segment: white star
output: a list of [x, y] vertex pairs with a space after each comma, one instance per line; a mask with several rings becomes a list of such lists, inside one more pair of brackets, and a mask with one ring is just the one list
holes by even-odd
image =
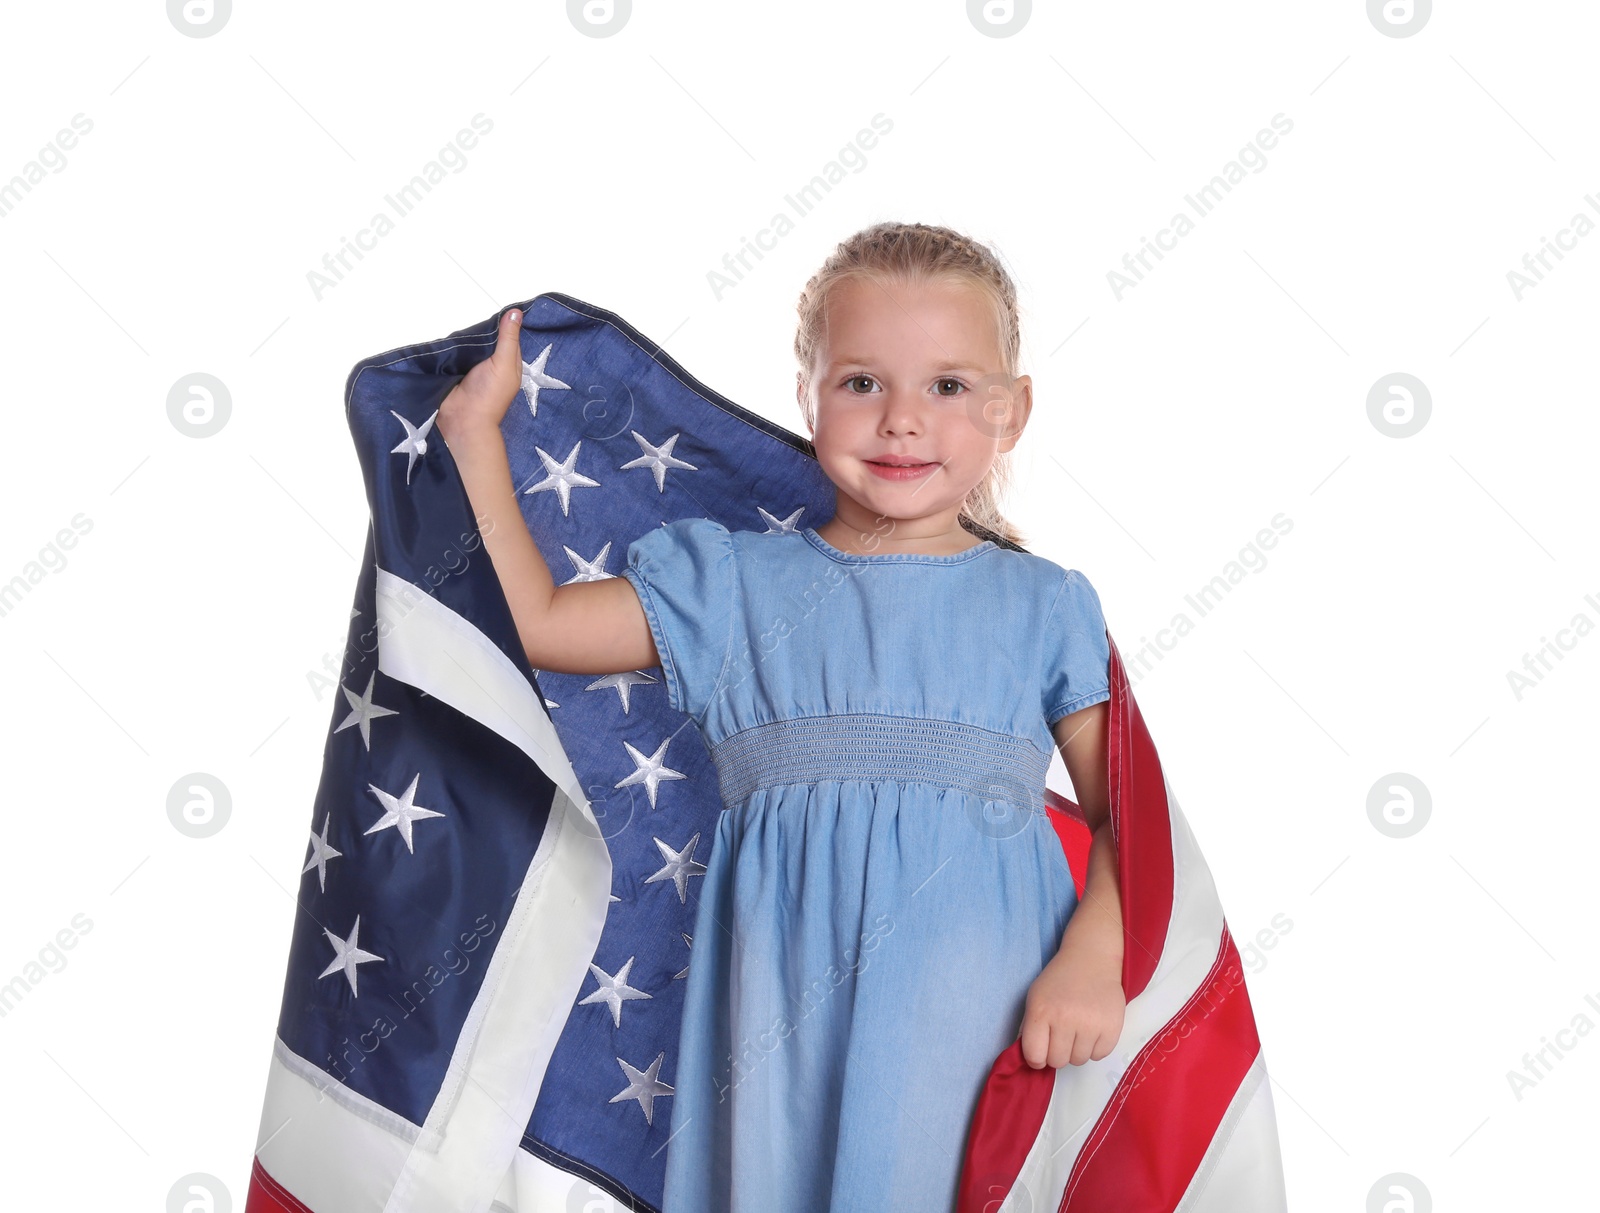
[[376, 670], [371, 673], [365, 691], [359, 696], [347, 687], [340, 686], [353, 710], [333, 731], [337, 733], [354, 724], [358, 726], [367, 750], [370, 751], [370, 721], [383, 716], [398, 714], [397, 711], [375, 705], [372, 701]]
[[570, 490], [575, 487], [599, 487], [599, 482], [575, 471], [575, 464], [581, 444], [581, 439], [572, 449], [564, 461], [559, 461], [539, 447], [534, 447], [543, 463], [547, 474], [545, 479], [524, 490], [525, 494], [553, 490], [557, 492], [560, 499], [563, 515], [569, 515]]
[[668, 468], [698, 470], [695, 466], [673, 457], [672, 450], [682, 433], [675, 433], [657, 448], [636, 431], [630, 431], [645, 454], [620, 466], [624, 470], [639, 467], [650, 467], [654, 474], [658, 492], [664, 491], [664, 482]]
[[617, 788], [643, 783], [646, 787], [652, 809], [656, 808], [657, 788], [662, 780], [687, 778], [684, 774], [665, 766], [662, 757], [672, 738], [670, 734], [649, 757], [627, 742], [623, 743], [636, 765], [636, 770], [613, 786]]
[[409, 851], [414, 854], [413, 837], [413, 823], [418, 820], [444, 816], [443, 813], [412, 804], [420, 778], [419, 772], [402, 795], [397, 797], [369, 783], [369, 788], [379, 799], [385, 809], [384, 817], [363, 833], [370, 835], [375, 832], [392, 826], [397, 828]]
[[622, 1002], [629, 1000], [648, 999], [653, 996], [628, 985], [628, 977], [635, 958], [630, 957], [614, 976], [606, 974], [599, 966], [591, 963], [589, 967], [599, 983], [597, 990], [579, 1000], [579, 1005], [604, 1002], [610, 1007], [615, 1027], [620, 1028]]
[[785, 519], [780, 519], [763, 508], [758, 506], [758, 510], [764, 521], [768, 523], [768, 529], [761, 533], [771, 534], [794, 533], [798, 530], [795, 524], [804, 510], [804, 506], [797, 509]]
[[609, 540], [592, 561], [586, 561], [572, 549], [564, 546], [564, 550], [569, 560], [578, 571], [575, 575], [562, 584], [570, 584], [581, 582], [595, 581], [614, 577], [616, 575], [605, 572], [604, 568], [611, 544]]
[[704, 875], [706, 867], [691, 858], [700, 836], [697, 831], [681, 851], [674, 851], [658, 837], [653, 839], [667, 862], [662, 868], [645, 879], [644, 884], [669, 879], [676, 885], [681, 904], [686, 904], [686, 886], [689, 877]]
[[657, 1076], [664, 1058], [664, 1051], [658, 1054], [645, 1072], [638, 1070], [620, 1058], [616, 1059], [629, 1081], [629, 1086], [607, 1101], [613, 1103], [626, 1099], [634, 1099], [638, 1101], [647, 1119], [647, 1124], [653, 1124], [653, 1101], [655, 1097], [673, 1094], [673, 1087], [658, 1081]]
[[320, 836], [314, 831], [310, 836], [312, 851], [311, 855], [302, 871], [302, 875], [316, 867], [319, 873], [319, 890], [325, 892], [325, 878], [326, 862], [331, 859], [341, 857], [342, 853], [328, 845], [327, 838], [331, 815], [326, 813]]
[[[630, 687], [637, 684], [653, 684], [658, 681], [653, 677], [638, 671], [627, 671], [604, 676], [583, 688], [587, 691], [604, 689], [613, 687], [618, 691], [625, 715], [630, 711]], [[654, 803], [652, 790], [652, 804]]]
[[403, 453], [409, 455], [406, 479], [408, 486], [412, 469], [417, 459], [427, 452], [427, 435], [431, 429], [437, 416], [437, 410], [426, 420], [420, 428], [415, 427], [404, 417], [394, 410], [390, 410], [405, 428], [406, 436], [390, 453]]
[[348, 979], [353, 995], [358, 995], [357, 984], [357, 966], [363, 963], [384, 961], [384, 957], [359, 949], [358, 942], [360, 916], [358, 914], [348, 939], [341, 939], [326, 927], [323, 932], [335, 949], [335, 958], [318, 977], [324, 978], [341, 971]]
[[554, 345], [547, 345], [532, 363], [522, 362], [521, 386], [529, 405], [532, 416], [537, 416], [538, 393], [540, 389], [570, 390], [569, 385], [547, 374], [545, 370], [545, 365]]
[[[690, 968], [686, 965], [681, 971], [674, 975], [674, 980], [686, 978]], [[692, 937], [685, 933], [679, 932], [685, 943], [686, 947], [692, 947]]]

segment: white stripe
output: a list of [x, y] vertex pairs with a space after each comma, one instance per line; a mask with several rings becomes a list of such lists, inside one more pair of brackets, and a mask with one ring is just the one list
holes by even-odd
[[275, 1041], [258, 1137], [257, 1157], [265, 1171], [315, 1213], [379, 1213], [411, 1147], [418, 1128], [336, 1082], [327, 1074], [290, 1051], [280, 1039]]
[[[529, 1120], [549, 1061], [595, 952], [606, 915], [611, 879], [610, 858], [586, 805], [580, 809], [558, 791], [549, 824], [454, 1051], [442, 1089], [424, 1125], [424, 1140], [413, 1152], [384, 1213], [466, 1213], [484, 1208], [518, 1147]], [[437, 1140], [444, 1142], [435, 1153], [422, 1147]]]
[[1273, 1104], [1263, 1056], [1259, 1051], [1225, 1114], [1187, 1192], [1173, 1213], [1287, 1213], [1287, 1197]]
[[261, 1163], [276, 1180], [317, 1213], [374, 1210], [391, 1213], [482, 1213], [517, 1152], [550, 1058], [598, 943], [609, 903], [611, 868], [608, 850], [557, 736], [530, 683], [492, 642], [468, 621], [403, 579], [378, 568], [379, 668], [479, 721], [533, 757], [557, 788], [542, 837], [452, 1055], [440, 1093], [412, 1143], [404, 1141], [392, 1115], [387, 1130], [372, 1122], [371, 1108], [318, 1096], [312, 1080], [275, 1059], [262, 1124]]
[[418, 687], [474, 719], [532, 757], [549, 779], [565, 790], [572, 802], [588, 805], [555, 730], [529, 682], [497, 646], [475, 626], [417, 586], [379, 567], [376, 571], [376, 608], [379, 638], [379, 668], [388, 676]]
[[1051, 1101], [1038, 1135], [1002, 1208], [1001, 1213], [1054, 1207], [1061, 1201], [1069, 1175], [1088, 1136], [1136, 1054], [1179, 1012], [1202, 983], [1219, 953], [1224, 920], [1212, 878], [1170, 787], [1164, 779], [1173, 839], [1173, 905], [1165, 949], [1147, 987], [1127, 1004], [1123, 1029], [1113, 1053], [1098, 1061], [1057, 1068]]
[[492, 729], [531, 756], [557, 787], [547, 827], [454, 1051], [445, 1081], [424, 1125], [423, 1140], [412, 1153], [385, 1208], [385, 1213], [484, 1209], [517, 1150], [555, 1046], [596, 949], [606, 916], [611, 882], [610, 855], [555, 730], [533, 688], [499, 648], [469, 622], [414, 585], [380, 568], [376, 571], [380, 670], [415, 686]]

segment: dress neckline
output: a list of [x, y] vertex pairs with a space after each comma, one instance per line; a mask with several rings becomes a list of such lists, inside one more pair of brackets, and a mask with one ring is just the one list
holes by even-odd
[[998, 546], [991, 540], [984, 540], [960, 552], [948, 554], [884, 553], [865, 554], [844, 552], [823, 539], [814, 528], [806, 527], [801, 532], [811, 544], [824, 554], [835, 560], [853, 562], [918, 562], [947, 564], [962, 563]]

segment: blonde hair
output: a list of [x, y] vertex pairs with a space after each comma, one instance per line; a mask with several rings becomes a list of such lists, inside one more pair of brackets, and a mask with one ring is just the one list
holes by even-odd
[[[872, 278], [918, 286], [939, 279], [960, 281], [981, 291], [993, 308], [1004, 371], [1009, 379], [1018, 377], [1020, 360], [1020, 325], [1016, 286], [993, 249], [947, 227], [885, 221], [865, 228], [840, 243], [805, 287], [798, 302], [799, 321], [793, 348], [800, 365], [802, 412], [809, 427], [816, 425], [810, 380], [826, 329], [826, 303], [831, 290], [843, 281]], [[1020, 547], [1023, 534], [1000, 511], [998, 504], [1010, 485], [1010, 452], [998, 452], [985, 478], [968, 493], [957, 519], [970, 532]]]

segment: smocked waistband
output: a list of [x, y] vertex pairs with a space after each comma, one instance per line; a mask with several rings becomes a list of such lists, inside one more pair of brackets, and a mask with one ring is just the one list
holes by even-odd
[[845, 713], [784, 719], [744, 729], [708, 747], [717, 769], [725, 805], [741, 805], [755, 790], [771, 786], [839, 781], [887, 781], [936, 785], [1042, 812], [1044, 784], [1051, 758], [1031, 739], [950, 721], [868, 713]]

